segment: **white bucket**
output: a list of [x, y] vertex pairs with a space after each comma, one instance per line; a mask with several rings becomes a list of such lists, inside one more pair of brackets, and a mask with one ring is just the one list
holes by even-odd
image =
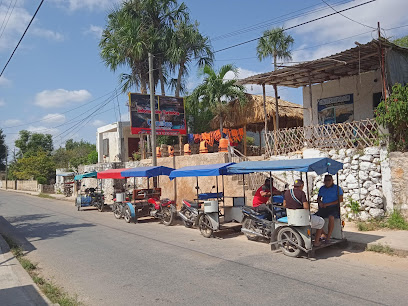
[[117, 193], [116, 196], [116, 202], [124, 202], [126, 198], [126, 194], [124, 193]]
[[309, 226], [310, 224], [310, 217], [309, 210], [307, 209], [287, 209], [286, 212], [287, 210], [288, 225], [299, 226]]
[[219, 208], [219, 204], [217, 200], [212, 200], [214, 201], [204, 201], [204, 212], [207, 213], [212, 213], [217, 212], [218, 214]]

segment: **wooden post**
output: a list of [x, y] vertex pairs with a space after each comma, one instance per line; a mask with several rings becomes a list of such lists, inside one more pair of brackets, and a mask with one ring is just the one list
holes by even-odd
[[[176, 205], [177, 208], [177, 180], [175, 177], [173, 185], [174, 190], [173, 195], [173, 199]], [[176, 169], [176, 158], [174, 154], [173, 157], [173, 168]]]
[[262, 130], [260, 130], [259, 133], [259, 139], [260, 143], [259, 148], [259, 155], [263, 155], [261, 154], [262, 152]]
[[247, 137], [246, 133], [247, 135], [246, 123], [243, 128], [243, 136], [244, 150], [244, 154], [246, 157], [247, 153]]
[[264, 113], [265, 119], [264, 117], [265, 123], [265, 133], [267, 133], [268, 128], [267, 124], [268, 122], [267, 118], [266, 103], [266, 93], [265, 84], [262, 84], [263, 94], [263, 103]]
[[310, 106], [309, 110], [310, 120], [310, 125], [314, 125], [313, 118], [313, 107], [312, 92], [312, 88], [311, 77], [310, 72], [308, 72], [309, 88], [309, 100]]
[[182, 139], [182, 135], [179, 135], [179, 154], [180, 156], [184, 154], [182, 154], [183, 149], [182, 146], [183, 144]]

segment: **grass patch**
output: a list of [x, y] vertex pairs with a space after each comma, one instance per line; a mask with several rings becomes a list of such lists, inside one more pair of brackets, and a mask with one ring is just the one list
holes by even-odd
[[38, 197], [43, 198], [53, 199], [54, 198], [49, 195], [44, 193], [40, 193], [38, 196]]
[[58, 304], [62, 306], [78, 306], [83, 304], [78, 301], [77, 296], [72, 297], [67, 293], [62, 290], [62, 288], [46, 280], [41, 276], [39, 274], [37, 270], [37, 265], [33, 263], [27, 258], [24, 255], [22, 248], [9, 237], [5, 236], [4, 239], [9, 245], [10, 249], [13, 254], [19, 261], [22, 266], [29, 274], [33, 280], [52, 303]]
[[387, 218], [381, 219], [373, 219], [365, 222], [361, 221], [357, 222], [357, 226], [359, 231], [372, 231], [384, 228], [399, 230], [408, 230], [408, 221], [407, 221], [399, 210], [394, 210]]
[[366, 251], [368, 251], [380, 253], [390, 255], [395, 255], [395, 250], [386, 245], [378, 244], [373, 244], [368, 246], [367, 245]]

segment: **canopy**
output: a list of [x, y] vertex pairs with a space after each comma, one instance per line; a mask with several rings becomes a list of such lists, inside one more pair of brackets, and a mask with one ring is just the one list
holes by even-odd
[[343, 168], [343, 164], [339, 162], [329, 158], [309, 158], [307, 159], [279, 160], [273, 161], [247, 161], [236, 164], [228, 167], [228, 172], [231, 174], [246, 174], [256, 172], [283, 171], [315, 172], [316, 174], [320, 175], [325, 173], [336, 174], [339, 170]]
[[121, 171], [128, 170], [127, 168], [123, 168], [119, 169], [111, 169], [103, 171], [97, 173], [97, 178], [100, 179], [124, 179], [126, 178], [121, 175]]
[[91, 172], [89, 173], [79, 174], [74, 177], [74, 180], [79, 181], [77, 180], [81, 180], [85, 178], [96, 178], [97, 176], [97, 172]]
[[148, 178], [152, 177], [156, 177], [161, 175], [165, 175], [169, 176], [170, 174], [174, 169], [172, 168], [161, 166], [152, 166], [148, 167], [138, 167], [126, 170], [121, 172], [122, 177], [148, 177]]
[[60, 176], [65, 177], [73, 176], [74, 174], [74, 172], [59, 172], [61, 173], [56, 173], [56, 176]]
[[207, 165], [189, 166], [185, 167], [172, 171], [170, 174], [170, 179], [173, 179], [177, 177], [188, 177], [209, 176], [213, 176], [228, 175], [227, 167], [230, 166], [234, 165], [236, 163], [224, 163], [220, 164], [213, 164]]

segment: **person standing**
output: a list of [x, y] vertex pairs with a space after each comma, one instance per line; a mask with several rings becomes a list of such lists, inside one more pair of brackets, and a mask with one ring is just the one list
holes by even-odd
[[328, 226], [328, 232], [326, 238], [326, 242], [330, 242], [330, 240], [334, 227], [334, 220], [340, 218], [340, 202], [343, 202], [343, 191], [338, 185], [334, 184], [332, 175], [325, 175], [324, 181], [324, 185], [320, 188], [317, 201], [319, 206], [319, 210], [316, 214], [321, 217], [329, 219]]

